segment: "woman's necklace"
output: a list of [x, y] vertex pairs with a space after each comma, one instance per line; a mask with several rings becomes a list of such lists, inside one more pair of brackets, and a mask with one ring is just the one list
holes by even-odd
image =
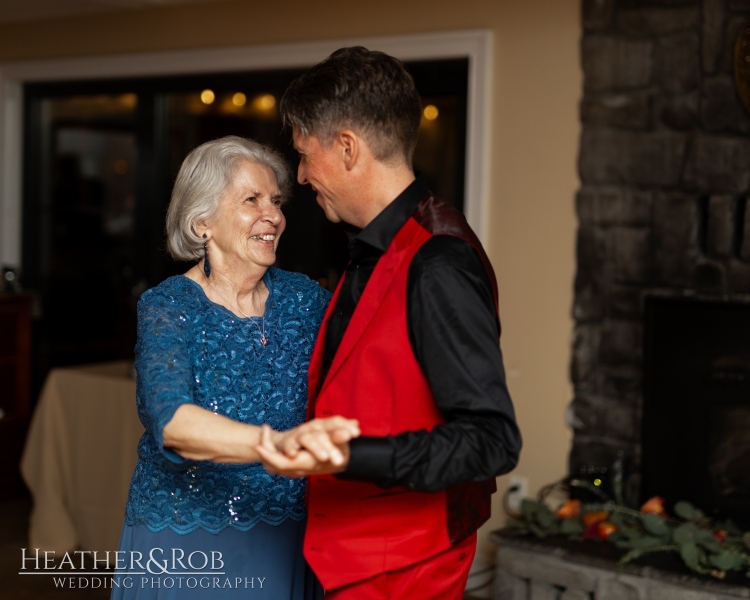
[[216, 288], [212, 285], [211, 281], [207, 279], [209, 286], [228, 304], [235, 307], [238, 312], [244, 317], [249, 319], [258, 329], [260, 334], [260, 341], [264, 349], [267, 345], [269, 340], [265, 332], [264, 313], [261, 317], [261, 324], [260, 326], [249, 316], [244, 313], [236, 304], [229, 302], [225, 296]]

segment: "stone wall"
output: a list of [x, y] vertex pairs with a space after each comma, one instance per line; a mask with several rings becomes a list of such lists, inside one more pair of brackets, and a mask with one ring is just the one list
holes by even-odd
[[630, 478], [631, 496], [637, 494], [642, 383], [642, 297], [647, 289], [727, 298], [750, 293], [750, 120], [740, 102], [733, 81], [734, 42], [750, 15], [750, 0], [583, 0], [581, 56], [585, 79], [580, 111], [582, 130], [579, 161], [581, 186], [577, 199], [579, 226], [577, 241], [578, 268], [575, 283], [573, 353], [571, 367], [574, 395], [570, 413], [575, 435], [570, 460], [571, 473], [583, 465], [608, 466], [622, 452]]
[[740, 598], [750, 598], [750, 588], [742, 584], [727, 584], [705, 577], [700, 580], [694, 576], [677, 574], [647, 566], [630, 565], [618, 567], [616, 561], [597, 559], [595, 554], [586, 555], [557, 548], [546, 547], [532, 540], [506, 538], [495, 533], [492, 540], [498, 545], [496, 560], [497, 565], [491, 595], [492, 600], [736, 600]]

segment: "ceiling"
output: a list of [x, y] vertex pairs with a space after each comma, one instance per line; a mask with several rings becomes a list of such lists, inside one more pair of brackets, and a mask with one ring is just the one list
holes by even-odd
[[0, 23], [14, 22], [79, 15], [121, 11], [159, 6], [205, 2], [212, 0], [0, 0]]

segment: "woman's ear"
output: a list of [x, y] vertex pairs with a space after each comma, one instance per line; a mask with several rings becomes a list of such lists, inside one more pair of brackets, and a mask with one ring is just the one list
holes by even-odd
[[204, 238], [205, 241], [211, 237], [211, 231], [205, 219], [201, 219], [201, 220], [197, 222], [193, 228], [198, 237]]

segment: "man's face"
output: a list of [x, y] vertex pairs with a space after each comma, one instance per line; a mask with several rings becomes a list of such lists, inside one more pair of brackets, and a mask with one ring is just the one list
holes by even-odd
[[317, 202], [323, 210], [329, 221], [336, 222], [344, 221], [351, 222], [347, 218], [347, 199], [342, 189], [342, 184], [346, 169], [335, 142], [326, 147], [322, 144], [315, 134], [303, 135], [297, 127], [293, 127], [293, 137], [294, 147], [299, 154], [300, 159], [297, 178], [300, 185], [309, 184], [315, 192]]

